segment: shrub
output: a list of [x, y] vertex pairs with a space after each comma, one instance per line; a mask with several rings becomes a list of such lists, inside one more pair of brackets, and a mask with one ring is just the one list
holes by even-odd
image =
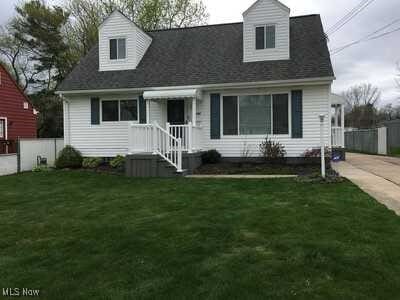
[[110, 166], [115, 169], [122, 169], [124, 167], [125, 163], [125, 157], [120, 155], [118, 155], [110, 161]]
[[80, 168], [82, 165], [82, 157], [80, 152], [72, 147], [73, 146], [67, 146], [62, 150], [61, 150], [55, 164], [57, 169], [72, 168]]
[[262, 155], [265, 159], [275, 159], [284, 158], [286, 154], [286, 151], [284, 146], [278, 142], [274, 141], [272, 141], [267, 135], [264, 142], [263, 142], [259, 145], [259, 149]]
[[84, 158], [82, 164], [83, 168], [92, 169], [94, 169], [100, 166], [103, 161], [102, 158], [94, 157], [90, 157], [92, 158]]
[[[306, 158], [317, 158], [321, 157], [321, 149], [319, 148], [312, 148], [314, 149], [309, 149], [304, 152], [302, 156]], [[325, 150], [325, 157], [327, 158], [331, 156], [331, 151], [329, 147], [326, 147]]]
[[201, 159], [202, 157], [202, 160], [203, 164], [216, 164], [220, 162], [221, 160], [221, 154], [216, 150], [210, 150], [208, 151], [203, 153]]

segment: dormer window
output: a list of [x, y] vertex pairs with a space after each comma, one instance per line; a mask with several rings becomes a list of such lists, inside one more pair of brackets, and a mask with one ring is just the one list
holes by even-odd
[[275, 48], [276, 29], [275, 25], [266, 25], [262, 26], [257, 26], [255, 31], [256, 39], [256, 50], [269, 49], [271, 49]]
[[120, 38], [118, 39], [110, 39], [109, 44], [110, 42], [110, 59], [113, 60], [118, 60], [125, 59], [126, 57], [126, 39], [124, 38]]

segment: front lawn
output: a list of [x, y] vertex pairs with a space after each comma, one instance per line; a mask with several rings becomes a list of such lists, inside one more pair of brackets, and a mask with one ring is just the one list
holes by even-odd
[[292, 179], [266, 180], [129, 179], [117, 176], [87, 172], [52, 172], [48, 173], [31, 173], [0, 178], [0, 287], [39, 288], [43, 299], [279, 299], [400, 299], [400, 218], [349, 183], [325, 184], [299, 183]]

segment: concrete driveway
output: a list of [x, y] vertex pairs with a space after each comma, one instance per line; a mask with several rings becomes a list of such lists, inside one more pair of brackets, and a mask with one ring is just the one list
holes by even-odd
[[348, 153], [346, 158], [346, 162], [334, 163], [332, 167], [342, 175], [342, 176], [347, 178], [384, 205], [393, 210], [400, 216], [400, 158]]

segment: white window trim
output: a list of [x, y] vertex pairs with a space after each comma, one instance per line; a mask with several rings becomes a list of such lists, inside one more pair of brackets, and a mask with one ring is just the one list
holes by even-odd
[[[269, 23], [265, 24], [259, 24], [254, 26], [254, 49], [257, 51], [273, 51], [277, 49], [277, 23]], [[266, 34], [266, 27], [271, 27], [269, 26], [274, 26], [275, 28], [275, 47], [273, 48], [267, 48], [266, 46], [267, 41]], [[259, 27], [264, 27], [264, 48], [262, 49], [257, 49], [256, 44], [257, 43], [256, 38], [256, 28], [258, 28]]]
[[[262, 139], [267, 136], [273, 138], [290, 138], [291, 140], [292, 134], [292, 120], [291, 115], [292, 117], [291, 106], [292, 108], [291, 101], [292, 103], [291, 95], [291, 91], [278, 91], [276, 92], [253, 92], [255, 93], [247, 92], [229, 93], [221, 94], [220, 107], [220, 136], [223, 138], [228, 138], [232, 139], [239, 138], [249, 137], [257, 139]], [[271, 134], [266, 133], [261, 135], [240, 134], [240, 106], [239, 102], [240, 100], [240, 96], [268, 96], [269, 94], [271, 97]], [[274, 134], [273, 127], [273, 95], [279, 95], [282, 94], [288, 94], [288, 134]], [[235, 96], [238, 97], [237, 106], [238, 116], [238, 135], [224, 135], [223, 126], [223, 97]]]
[[[111, 124], [130, 123], [134, 123], [139, 124], [140, 120], [139, 111], [140, 113], [139, 104], [139, 99], [136, 97], [119, 98], [117, 99], [114, 97], [110, 98], [104, 98], [100, 99], [100, 124]], [[121, 117], [120, 102], [122, 101], [126, 101], [128, 100], [137, 101], [137, 120], [123, 121], [121, 121]], [[105, 101], [117, 101], [118, 103], [118, 121], [103, 121], [103, 116], [102, 109], [104, 100]]]
[[[128, 44], [127, 46], [128, 38], [125, 36], [119, 36], [117, 37], [110, 37], [108, 40], [108, 58], [109, 62], [113, 63], [114, 62], [118, 62], [118, 63], [127, 61], [128, 57]], [[119, 39], [125, 39], [125, 58], [118, 58], [119, 55], [118, 50], [119, 52], [118, 41]], [[117, 40], [117, 58], [115, 59], [111, 59], [111, 40]]]
[[0, 120], [3, 120], [4, 122], [4, 136], [0, 136], [0, 139], [7, 140], [8, 138], [8, 130], [7, 125], [8, 127], [7, 117], [0, 117]]

